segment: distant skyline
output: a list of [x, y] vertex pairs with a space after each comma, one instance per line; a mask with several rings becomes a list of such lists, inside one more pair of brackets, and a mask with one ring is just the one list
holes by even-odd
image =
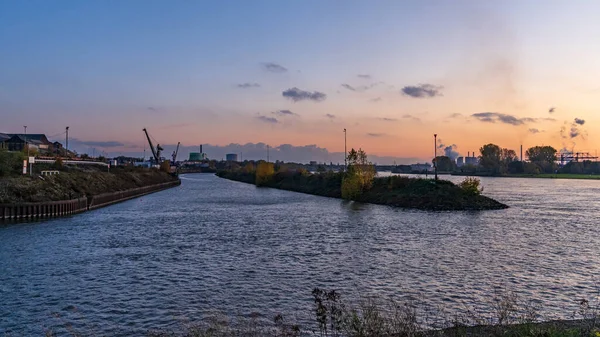
[[211, 143], [216, 151], [226, 150], [230, 144], [268, 144], [275, 148], [284, 144], [285, 156], [303, 158], [309, 153], [325, 157], [344, 153], [343, 128], [348, 129], [348, 147], [361, 148], [382, 163], [429, 160], [433, 157], [433, 133], [437, 133], [445, 146], [462, 156], [489, 142], [513, 149], [542, 144], [594, 153], [598, 147], [600, 92], [599, 44], [594, 43], [600, 34], [600, 2], [586, 1], [430, 1], [426, 2], [376, 1], [195, 1], [134, 0], [122, 1], [0, 1], [0, 132], [20, 133], [24, 124], [30, 133], [44, 133], [59, 142], [67, 125], [77, 151], [141, 154], [145, 145], [144, 126], [161, 144], [172, 145], [179, 141], [188, 148]]

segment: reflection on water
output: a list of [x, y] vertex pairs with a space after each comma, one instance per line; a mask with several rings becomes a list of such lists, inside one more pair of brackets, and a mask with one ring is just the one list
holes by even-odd
[[[598, 234], [600, 181], [482, 178], [484, 193], [512, 207], [505, 210], [482, 212], [425, 212], [362, 204], [271, 189], [258, 189], [250, 185], [220, 179], [210, 174], [183, 175], [181, 187], [146, 196], [92, 212], [39, 223], [0, 226], [0, 333], [9, 332], [18, 335], [38, 335], [50, 327], [70, 323], [82, 330], [108, 334], [140, 334], [151, 328], [177, 328], [186, 322], [201, 319], [208, 310], [220, 310], [234, 314], [283, 312], [304, 319], [310, 314], [312, 288], [317, 287], [340, 290], [347, 298], [368, 294], [386, 297], [420, 296], [430, 303], [460, 308], [471, 303], [488, 303], [494, 288], [511, 288], [521, 296], [538, 300], [561, 316], [569, 317], [581, 297], [589, 298], [597, 289], [594, 282], [600, 260], [600, 239]], [[441, 176], [458, 182], [463, 177]]]

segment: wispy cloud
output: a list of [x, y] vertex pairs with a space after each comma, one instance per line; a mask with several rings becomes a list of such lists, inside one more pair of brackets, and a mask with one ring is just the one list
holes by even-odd
[[287, 68], [276, 63], [270, 62], [266, 62], [268, 63], [264, 63], [261, 65], [265, 68], [264, 69], [270, 72], [277, 73], [284, 73], [288, 71], [288, 69]]
[[549, 107], [548, 113], [550, 113], [551, 114], [555, 112], [555, 107], [551, 107], [550, 109]]
[[256, 83], [240, 83], [242, 84], [237, 84], [237, 87], [245, 89], [250, 88], [260, 87], [260, 84]]
[[585, 124], [585, 120], [577, 118], [574, 119], [574, 123], [575, 123], [579, 125], [583, 125]]
[[409, 96], [415, 98], [430, 98], [438, 96], [442, 96], [442, 91], [440, 90], [444, 88], [440, 86], [436, 86], [429, 84], [422, 84], [415, 86], [406, 86], [401, 89], [401, 91], [404, 95]]
[[299, 115], [289, 110], [279, 110], [271, 113], [277, 115], [282, 116], [297, 116]]
[[279, 123], [278, 119], [277, 119], [273, 117], [264, 116], [260, 115], [262, 116], [255, 117], [262, 122], [271, 124], [275, 124]]
[[552, 118], [537, 118], [525, 117], [521, 118], [511, 115], [501, 113], [493, 112], [482, 112], [473, 114], [471, 116], [482, 122], [496, 123], [497, 122], [516, 126], [523, 125], [528, 123], [532, 123], [544, 121], [556, 121]]
[[377, 98], [373, 98], [368, 101], [372, 102], [378, 102], [382, 100], [382, 98], [380, 97], [375, 97]]
[[372, 137], [382, 137], [386, 135], [383, 133], [367, 133], [367, 136]]
[[460, 113], [454, 113], [449, 116], [447, 117], [452, 118], [460, 118], [465, 117]]
[[158, 110], [157, 108], [150, 106], [152, 107], [147, 107], [147, 110], [153, 112], [157, 112]]
[[358, 74], [357, 77], [364, 79], [371, 79], [372, 77], [371, 75], [367, 74]]
[[543, 132], [543, 131], [536, 128], [529, 128], [528, 131], [529, 133], [534, 134], [535, 134]]
[[91, 147], [111, 148], [114, 147], [121, 147], [125, 145], [124, 143], [116, 141], [84, 141], [73, 139], [72, 141], [78, 142], [79, 144]]
[[295, 102], [306, 100], [310, 100], [315, 102], [319, 102], [324, 101], [328, 96], [324, 93], [316, 91], [313, 92], [302, 90], [296, 87], [289, 89], [282, 92], [282, 96], [291, 100]]
[[346, 83], [344, 83], [340, 85], [348, 90], [358, 92], [364, 92], [378, 85], [380, 83], [373, 83], [369, 85], [353, 86]]
[[335, 119], [336, 117], [335, 115], [331, 114], [327, 114], [324, 116], [330, 119]]
[[406, 114], [401, 117], [404, 119], [408, 119], [416, 122], [420, 122], [421, 120], [420, 118], [413, 116], [409, 114]]
[[381, 117], [380, 118], [376, 118], [382, 121], [390, 122], [394, 122], [399, 120], [395, 118]]

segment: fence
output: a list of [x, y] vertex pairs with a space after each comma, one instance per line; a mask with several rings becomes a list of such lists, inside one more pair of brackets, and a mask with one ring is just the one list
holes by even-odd
[[169, 182], [121, 191], [101, 194], [87, 198], [85, 197], [69, 200], [45, 202], [33, 203], [9, 204], [0, 204], [0, 220], [25, 219], [47, 218], [65, 216], [87, 211], [123, 201], [169, 188], [180, 185], [180, 181]]

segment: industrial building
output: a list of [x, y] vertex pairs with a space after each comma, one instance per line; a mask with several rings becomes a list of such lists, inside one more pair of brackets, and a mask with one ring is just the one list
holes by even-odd
[[21, 151], [26, 148], [26, 143], [31, 149], [35, 149], [44, 152], [50, 153], [54, 152], [56, 146], [59, 145], [62, 147], [59, 142], [58, 144], [50, 142], [44, 134], [10, 134], [0, 133], [0, 149], [5, 149], [9, 151]]
[[226, 154], [226, 161], [232, 161], [237, 162], [238, 160], [238, 155], [234, 153], [229, 153], [231, 154]]

